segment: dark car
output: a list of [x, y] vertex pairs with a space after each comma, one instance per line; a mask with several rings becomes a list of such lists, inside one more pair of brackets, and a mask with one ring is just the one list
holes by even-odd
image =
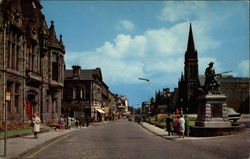
[[236, 112], [233, 108], [228, 108], [230, 107], [227, 108], [228, 112], [228, 116], [229, 120], [236, 122], [237, 122], [237, 119], [238, 121], [241, 117], [241, 114]]

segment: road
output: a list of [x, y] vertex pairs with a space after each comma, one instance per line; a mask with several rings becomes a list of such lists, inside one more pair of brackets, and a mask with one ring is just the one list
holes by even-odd
[[24, 158], [47, 159], [125, 159], [179, 159], [183, 158], [202, 159], [245, 159], [249, 157], [250, 151], [249, 149], [250, 145], [250, 141], [249, 137], [250, 133], [249, 129], [244, 133], [237, 135], [215, 138], [216, 139], [188, 140], [178, 140], [176, 141], [164, 139], [149, 132], [143, 128], [137, 123], [125, 120], [116, 120], [118, 121], [108, 122], [101, 125], [84, 128], [68, 136], [63, 137], [28, 154]]

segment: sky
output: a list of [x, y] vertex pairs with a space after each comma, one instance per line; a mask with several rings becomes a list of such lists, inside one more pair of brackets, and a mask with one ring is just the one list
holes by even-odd
[[[55, 1], [47, 1], [40, 1], [43, 7], [42, 11], [46, 18], [48, 27], [53, 19], [58, 37], [62, 34], [66, 51], [65, 58], [66, 68], [70, 70], [72, 65], [80, 65], [82, 69], [93, 69], [99, 67], [101, 68], [104, 82], [108, 85], [111, 92], [126, 96], [129, 101], [129, 105], [136, 107], [140, 106], [141, 102], [155, 96], [155, 92], [167, 88], [173, 89], [177, 87], [180, 76], [184, 69], [184, 56], [187, 46], [188, 36], [190, 21], [192, 25], [195, 46], [198, 52], [199, 74], [202, 75], [209, 62], [213, 61], [216, 73], [228, 71], [233, 71], [229, 74], [238, 77], [249, 77], [249, 2], [245, 1], [180, 1], [176, 2], [172, 1]], [[139, 77], [149, 79], [150, 82], [138, 80]]]

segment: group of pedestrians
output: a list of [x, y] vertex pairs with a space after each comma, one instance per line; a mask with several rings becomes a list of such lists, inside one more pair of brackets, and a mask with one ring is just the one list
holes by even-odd
[[64, 129], [62, 128], [69, 129], [71, 128], [72, 120], [68, 115], [64, 118], [61, 116], [58, 120], [58, 127], [56, 128], [60, 129]]
[[168, 132], [169, 137], [170, 135], [174, 135], [174, 133], [178, 135], [179, 135], [180, 138], [184, 138], [184, 135], [189, 136], [189, 131], [190, 133], [189, 126], [189, 120], [186, 114], [183, 118], [183, 115], [177, 116], [178, 117], [174, 120], [169, 113], [166, 119], [166, 128]]
[[81, 127], [79, 128], [84, 127], [85, 127], [86, 124], [87, 128], [89, 126], [90, 118], [91, 117], [87, 116], [85, 117], [84, 115], [80, 115], [82, 116], [76, 118], [75, 123], [76, 128]]

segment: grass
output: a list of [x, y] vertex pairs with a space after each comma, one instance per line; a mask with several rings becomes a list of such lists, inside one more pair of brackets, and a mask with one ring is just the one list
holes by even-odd
[[[7, 131], [7, 137], [20, 134], [27, 133], [28, 133], [32, 132], [32, 128], [29, 128], [25, 129], [11, 130]], [[2, 130], [0, 133], [0, 138], [3, 137], [4, 137], [4, 133]]]

